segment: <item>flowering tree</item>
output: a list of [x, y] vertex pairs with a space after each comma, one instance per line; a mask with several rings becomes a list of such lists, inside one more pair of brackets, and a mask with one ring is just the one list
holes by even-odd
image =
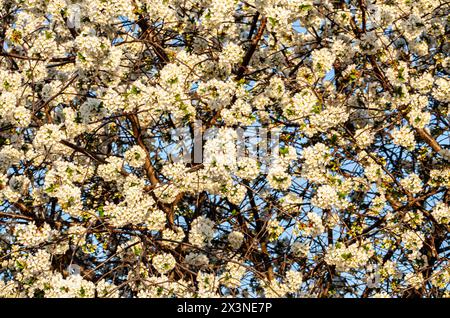
[[[0, 0], [0, 297], [444, 297], [450, 295], [450, 251], [449, 48], [449, 2], [442, 0], [278, 0], [51, 0]], [[256, 138], [247, 132], [257, 130]]]

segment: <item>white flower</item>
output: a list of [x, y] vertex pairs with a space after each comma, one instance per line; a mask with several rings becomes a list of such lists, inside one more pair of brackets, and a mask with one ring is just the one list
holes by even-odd
[[308, 218], [308, 222], [304, 225], [300, 225], [303, 231], [302, 235], [305, 236], [310, 236], [315, 237], [323, 233], [325, 230], [322, 220], [320, 216], [313, 212], [309, 212], [307, 215]]
[[433, 90], [433, 96], [438, 100], [444, 102], [449, 102], [450, 100], [449, 94], [450, 90], [450, 80], [441, 77], [437, 79], [436, 79], [435, 83], [436, 87]]
[[278, 164], [271, 167], [267, 176], [268, 181], [270, 185], [273, 189], [284, 190], [288, 189], [290, 187], [292, 180], [291, 181], [291, 176], [285, 171], [286, 169], [281, 165]]
[[64, 133], [60, 129], [60, 125], [48, 124], [44, 124], [46, 125], [41, 126], [34, 139], [33, 144], [36, 149], [49, 149], [56, 146], [61, 140], [65, 138]]
[[203, 247], [210, 244], [210, 243], [213, 238], [214, 234], [214, 222], [204, 216], [200, 216], [194, 220], [191, 224], [191, 230], [189, 234], [189, 242], [196, 246]]
[[401, 239], [406, 249], [410, 250], [412, 253], [408, 255], [408, 258], [412, 260], [417, 259], [421, 256], [419, 251], [423, 246], [425, 238], [424, 237], [423, 233], [418, 232], [410, 230], [409, 230], [401, 234]]
[[401, 180], [400, 179], [400, 183], [405, 189], [413, 194], [416, 194], [422, 191], [422, 182], [420, 178], [417, 174], [413, 173], [412, 172], [409, 176]]
[[99, 165], [98, 170], [97, 168], [98, 175], [104, 179], [106, 181], [113, 181], [118, 179], [120, 175], [120, 172], [122, 169], [123, 162], [121, 158], [115, 157], [109, 157], [106, 159], [107, 163]]
[[417, 289], [421, 288], [424, 282], [424, 279], [421, 273], [408, 273], [405, 277], [405, 281], [408, 285], [413, 287]]
[[346, 272], [351, 270], [360, 268], [366, 264], [373, 254], [374, 252], [371, 248], [371, 244], [367, 242], [360, 245], [356, 244], [353, 244], [348, 247], [340, 243], [339, 243], [334, 246], [329, 247], [327, 254], [325, 256], [325, 262], [330, 265], [335, 265], [337, 270], [340, 271]]
[[10, 166], [11, 165], [17, 165], [21, 159], [22, 157], [22, 152], [11, 145], [4, 145], [6, 146], [2, 146], [2, 148], [0, 151], [0, 169], [6, 171]]
[[275, 219], [273, 219], [269, 221], [267, 225], [267, 230], [269, 235], [269, 239], [272, 241], [274, 241], [278, 239], [281, 234], [283, 234], [284, 230], [283, 226]]
[[325, 145], [321, 143], [318, 143], [314, 145], [303, 149], [302, 156], [304, 160], [302, 167], [301, 175], [312, 182], [323, 183], [327, 181], [326, 174], [327, 176], [327, 165], [331, 162], [331, 157], [329, 153], [329, 148]]
[[233, 204], [238, 205], [243, 201], [247, 192], [247, 188], [244, 186], [239, 184], [235, 184], [230, 187], [230, 189], [227, 188], [226, 195], [227, 199]]
[[221, 53], [219, 63], [223, 64], [222, 65], [227, 67], [229, 64], [233, 64], [240, 63], [244, 53], [244, 49], [235, 43], [228, 43], [224, 48]]
[[213, 274], [207, 273], [200, 271], [197, 274], [197, 280], [199, 291], [199, 296], [202, 297], [209, 297], [207, 298], [217, 297], [216, 292], [219, 287], [219, 279]]
[[439, 152], [439, 153], [445, 160], [450, 161], [450, 149], [446, 149], [442, 148]]
[[124, 156], [125, 160], [131, 167], [138, 168], [144, 165], [144, 164], [146, 160], [146, 151], [141, 147], [137, 145], [135, 145], [125, 152]]
[[259, 173], [259, 169], [257, 161], [255, 159], [248, 157], [242, 157], [244, 158], [239, 158], [237, 162], [237, 168], [236, 175], [241, 178], [248, 180], [253, 180]]
[[295, 94], [290, 102], [285, 103], [283, 111], [284, 116], [288, 119], [292, 121], [302, 123], [307, 116], [312, 115], [312, 111], [318, 102], [316, 95], [309, 89], [305, 89], [300, 92]]
[[285, 283], [286, 281], [287, 288], [289, 293], [294, 293], [298, 292], [303, 281], [303, 276], [300, 272], [292, 270], [289, 270], [286, 274]]
[[302, 243], [297, 241], [292, 244], [291, 249], [294, 256], [297, 257], [302, 258], [307, 257], [308, 253], [309, 253], [310, 247], [308, 244]]
[[355, 137], [359, 146], [363, 148], [365, 148], [369, 146], [373, 143], [374, 139], [374, 134], [369, 130], [371, 129], [364, 128], [356, 130], [355, 135]]
[[241, 283], [241, 281], [246, 272], [246, 267], [242, 266], [238, 259], [234, 259], [234, 260], [227, 263], [225, 267], [225, 272], [221, 275], [219, 279], [220, 283], [229, 288], [236, 288], [240, 287]]
[[202, 253], [190, 252], [190, 253], [186, 255], [185, 260], [186, 263], [192, 266], [202, 268], [200, 267], [205, 267], [209, 265], [209, 261], [208, 256]]
[[414, 134], [408, 127], [404, 126], [397, 130], [396, 130], [392, 133], [393, 141], [396, 145], [399, 145], [404, 147], [408, 149], [412, 149], [414, 148], [416, 144]]
[[164, 275], [165, 274], [169, 272], [174, 268], [175, 268], [177, 262], [176, 261], [172, 254], [168, 253], [162, 253], [164, 254], [159, 254], [153, 257], [152, 260], [152, 264], [159, 273]]
[[151, 211], [148, 216], [147, 219], [147, 228], [150, 230], [154, 231], [158, 231], [164, 228], [166, 221], [166, 214], [162, 211], [158, 209], [157, 210]]
[[435, 218], [437, 222], [442, 224], [446, 224], [450, 222], [450, 207], [444, 203], [442, 202], [438, 202], [432, 211], [433, 218], [434, 217]]
[[26, 246], [30, 246], [34, 247], [45, 242], [51, 241], [52, 237], [57, 236], [57, 231], [51, 229], [49, 224], [45, 223], [42, 227], [38, 228], [33, 221], [27, 224], [20, 224], [15, 227], [14, 233], [17, 238], [17, 242]]
[[236, 231], [232, 231], [228, 236], [228, 240], [233, 249], [239, 249], [243, 242], [244, 238], [244, 234], [240, 232]]
[[333, 65], [333, 63], [335, 59], [335, 55], [330, 50], [326, 48], [323, 48], [319, 50], [314, 50], [311, 54], [311, 55], [313, 62], [313, 66], [314, 70], [318, 72], [319, 76], [323, 76], [324, 75], [329, 71], [330, 71]]
[[173, 247], [174, 248], [180, 244], [183, 240], [185, 236], [184, 230], [180, 227], [176, 227], [174, 231], [170, 229], [165, 228], [162, 232], [162, 237], [163, 239], [162, 244]]
[[413, 108], [408, 114], [409, 121], [412, 126], [418, 128], [423, 128], [430, 123], [431, 115], [429, 112], [424, 112], [422, 111], [418, 108]]
[[320, 208], [324, 209], [328, 209], [338, 205], [339, 203], [339, 197], [337, 192], [336, 189], [328, 185], [324, 185], [320, 187], [319, 187], [316, 194], [311, 201], [311, 203]]

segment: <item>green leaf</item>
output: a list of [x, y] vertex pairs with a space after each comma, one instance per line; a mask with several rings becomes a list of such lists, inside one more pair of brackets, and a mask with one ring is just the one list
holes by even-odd
[[104, 215], [104, 210], [103, 206], [100, 206], [97, 210], [99, 214], [100, 217], [103, 217]]
[[56, 185], [52, 184], [52, 185], [44, 190], [46, 193], [51, 193], [55, 191], [56, 187]]
[[316, 103], [312, 109], [312, 112], [316, 114], [319, 114], [322, 110], [322, 105], [320, 103]]
[[86, 58], [82, 55], [84, 54], [82, 54], [79, 52], [78, 51], [77, 55], [80, 60], [84, 62], [86, 61]]
[[341, 256], [344, 260], [348, 260], [353, 257], [352, 253], [348, 252], [349, 253], [345, 253], [341, 254]]
[[278, 23], [277, 22], [276, 19], [272, 17], [268, 17], [268, 19], [271, 25], [274, 26]]
[[281, 155], [287, 155], [289, 153], [289, 149], [286, 147], [281, 147], [279, 151]]
[[347, 194], [344, 192], [338, 192], [338, 195], [339, 199], [344, 199], [345, 198]]
[[133, 85], [130, 91], [130, 94], [136, 95], [140, 93], [140, 91], [137, 87]]
[[312, 9], [314, 7], [311, 5], [303, 5], [305, 4], [299, 6], [299, 7], [301, 11], [308, 11]]

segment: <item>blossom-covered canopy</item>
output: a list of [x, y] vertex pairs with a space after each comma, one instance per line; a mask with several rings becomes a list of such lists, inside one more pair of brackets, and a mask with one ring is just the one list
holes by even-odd
[[0, 297], [450, 297], [450, 153], [449, 2], [440, 0], [67, 0], [0, 0]]

